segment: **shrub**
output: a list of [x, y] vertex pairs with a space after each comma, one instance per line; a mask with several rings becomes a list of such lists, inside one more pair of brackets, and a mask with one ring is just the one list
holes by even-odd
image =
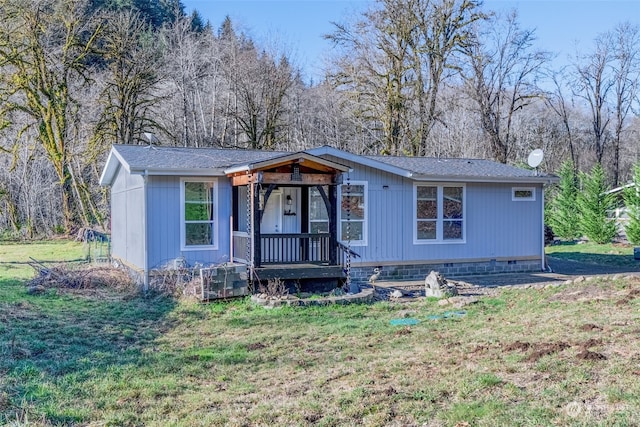
[[555, 194], [550, 203], [549, 215], [548, 222], [555, 235], [561, 238], [571, 240], [579, 238], [581, 234], [576, 220], [578, 216], [578, 209], [576, 204], [576, 200], [578, 192], [577, 179], [574, 169], [574, 165], [570, 160], [562, 164], [559, 174], [560, 180]]
[[576, 198], [576, 202], [579, 212], [578, 219], [579, 229], [589, 240], [601, 244], [608, 243], [617, 235], [617, 226], [614, 219], [609, 219], [608, 214], [615, 206], [615, 197], [611, 194], [607, 194], [608, 188], [603, 168], [600, 164], [596, 164], [588, 175], [583, 173], [580, 175], [581, 187], [582, 187]]
[[640, 164], [634, 165], [633, 185], [625, 189], [623, 195], [629, 220], [625, 227], [627, 238], [632, 244], [636, 245], [640, 244], [640, 168]]

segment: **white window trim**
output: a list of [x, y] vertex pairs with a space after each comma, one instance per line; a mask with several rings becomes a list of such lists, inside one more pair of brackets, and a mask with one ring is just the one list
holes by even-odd
[[[180, 178], [180, 241], [181, 251], [218, 250], [219, 233], [218, 230], [219, 226], [218, 215], [218, 180], [215, 178], [204, 177], [200, 178], [195, 177], [193, 178]], [[213, 215], [213, 223], [214, 241], [213, 245], [186, 245], [185, 214], [185, 182], [203, 182], [213, 184], [213, 198], [212, 202], [214, 206]]]
[[[368, 246], [368, 228], [369, 206], [368, 181], [349, 181], [350, 186], [360, 185], [364, 187], [364, 220], [357, 220], [357, 222], [363, 222], [362, 240], [349, 240], [349, 246]], [[337, 222], [338, 222], [337, 226], [338, 240], [345, 245], [347, 241], [342, 239], [342, 222], [341, 213], [342, 191], [342, 187], [348, 184], [344, 182], [338, 186], [338, 193]]]
[[[453, 244], [466, 244], [466, 232], [467, 218], [466, 185], [458, 183], [414, 183], [413, 190], [413, 209], [412, 213], [413, 221], [413, 245]], [[417, 188], [421, 186], [432, 187], [437, 187], [437, 207], [438, 209], [436, 223], [436, 239], [418, 239], [417, 225], [418, 221], [417, 216]], [[461, 187], [463, 192], [462, 195], [463, 210], [462, 223], [462, 239], [443, 239], [443, 225], [444, 221], [443, 214], [443, 187]]]
[[[511, 193], [512, 197], [512, 201], [520, 202], [523, 201], [535, 201], [536, 199], [536, 188], [534, 187], [513, 187]], [[516, 195], [515, 195], [517, 191], [531, 191], [532, 195], [531, 197], [516, 197]]]

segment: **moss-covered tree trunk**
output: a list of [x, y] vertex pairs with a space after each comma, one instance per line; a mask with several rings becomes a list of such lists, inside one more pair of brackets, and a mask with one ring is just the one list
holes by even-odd
[[[92, 203], [90, 195], [73, 180], [71, 147], [75, 141], [69, 136], [69, 117], [75, 113], [75, 103], [69, 89], [76, 82], [84, 82], [87, 76], [86, 60], [100, 31], [100, 25], [90, 29], [90, 19], [85, 14], [85, 3], [78, 0], [48, 1], [0, 0], [0, 6], [4, 14], [4, 25], [0, 26], [0, 63], [2, 67], [0, 78], [1, 120], [14, 120], [14, 124], [26, 129], [34, 126], [37, 130], [37, 138], [55, 171], [61, 191], [60, 202], [65, 230], [69, 232], [77, 225], [87, 225], [91, 223], [91, 216], [85, 207], [86, 203]], [[25, 143], [18, 138], [16, 144]]]

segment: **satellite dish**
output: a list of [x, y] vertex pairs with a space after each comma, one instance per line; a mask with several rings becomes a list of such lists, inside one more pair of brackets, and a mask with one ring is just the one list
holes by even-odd
[[159, 139], [155, 136], [155, 134], [148, 132], [144, 132], [143, 135], [150, 145], [159, 143]]
[[528, 165], [533, 168], [537, 168], [541, 163], [543, 159], [544, 155], [543, 150], [539, 149], [535, 149], [529, 154], [528, 159]]

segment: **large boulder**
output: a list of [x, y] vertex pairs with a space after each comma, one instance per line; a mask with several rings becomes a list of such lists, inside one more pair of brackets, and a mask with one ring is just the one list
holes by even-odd
[[448, 298], [457, 295], [458, 293], [457, 289], [453, 286], [449, 285], [444, 277], [439, 273], [435, 271], [431, 271], [425, 280], [425, 297]]

